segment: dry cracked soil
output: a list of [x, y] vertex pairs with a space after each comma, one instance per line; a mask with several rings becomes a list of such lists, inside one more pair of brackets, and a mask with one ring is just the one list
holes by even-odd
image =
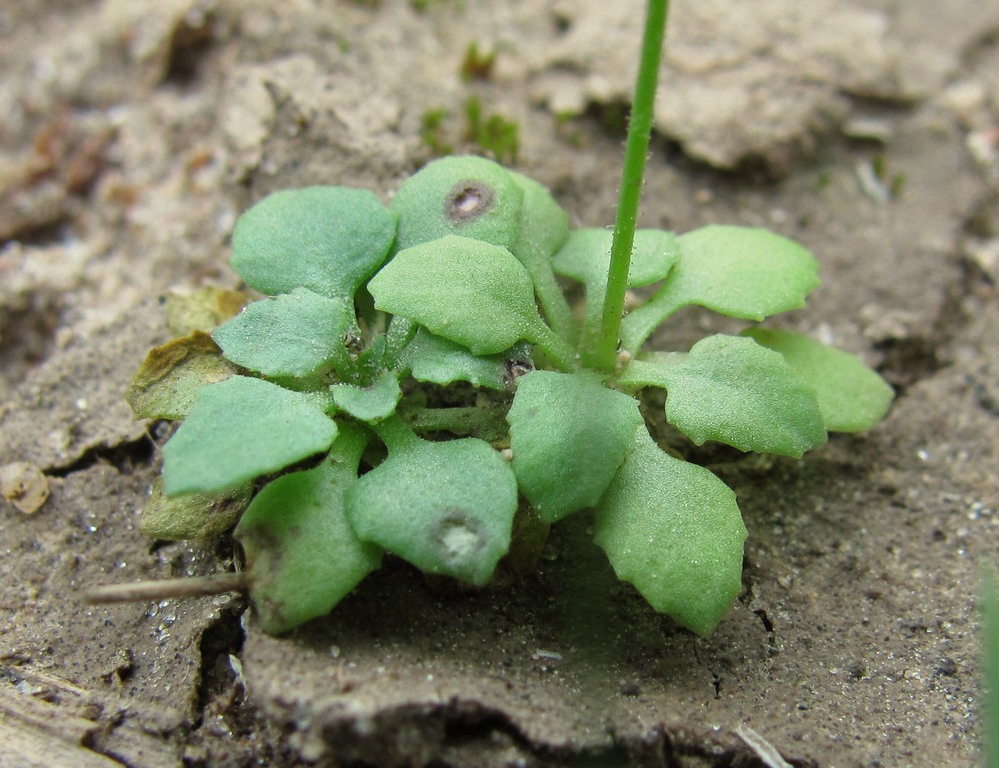
[[[801, 461], [764, 461], [713, 448], [697, 454], [737, 491], [748, 529], [743, 592], [716, 632], [703, 640], [679, 628], [617, 582], [580, 523], [555, 529], [537, 573], [513, 586], [470, 593], [439, 588], [398, 562], [369, 577], [333, 614], [282, 638], [263, 635], [239, 595], [94, 607], [80, 599], [95, 584], [213, 573], [238, 567], [240, 554], [229, 537], [206, 544], [152, 542], [138, 530], [138, 516], [159, 465], [162, 426], [134, 421], [122, 395], [147, 348], [168, 339], [162, 299], [171, 291], [239, 284], [227, 265], [229, 235], [238, 212], [272, 190], [321, 183], [368, 187], [387, 202], [402, 180], [441, 150], [485, 152], [468, 127], [468, 101], [518, 127], [519, 145], [503, 159], [550, 187], [578, 227], [611, 223], [642, 4], [559, 0], [44, 0], [7, 3], [0, 3], [0, 463], [11, 503], [0, 503], [0, 765], [159, 768], [178, 766], [784, 766], [824, 768], [973, 765], [979, 758], [979, 579], [999, 550], [999, 4], [993, 0], [785, 0], [676, 2], [672, 15], [641, 224], [683, 231], [711, 222], [766, 226], [805, 243], [821, 262], [824, 281], [807, 308], [780, 321], [861, 355], [895, 385], [899, 397], [885, 422], [863, 436], [839, 436]], [[679, 350], [724, 324], [690, 310], [655, 343]]]

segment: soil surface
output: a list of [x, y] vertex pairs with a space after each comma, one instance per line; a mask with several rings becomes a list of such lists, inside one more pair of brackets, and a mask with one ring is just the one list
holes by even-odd
[[[579, 520], [556, 528], [537, 573], [512, 587], [467, 593], [433, 584], [398, 561], [371, 576], [331, 615], [280, 639], [262, 634], [239, 595], [92, 608], [80, 599], [90, 585], [233, 570], [241, 557], [230, 538], [202, 544], [150, 542], [138, 531], [138, 516], [158, 467], [163, 426], [134, 421], [122, 394], [148, 348], [167, 339], [163, 296], [205, 285], [235, 287], [226, 245], [238, 212], [272, 190], [322, 183], [369, 187], [387, 202], [402, 180], [441, 150], [484, 152], [469, 132], [469, 101], [519, 127], [519, 146], [502, 159], [550, 187], [578, 227], [611, 223], [642, 4], [559, 0], [319, 0], [46, 0], [0, 6], [0, 478], [15, 504], [0, 500], [0, 759], [4, 766], [635, 766], [960, 766], [977, 760], [979, 576], [999, 547], [999, 3], [976, 0], [776, 0], [675, 2], [640, 225], [685, 231], [710, 222], [765, 226], [804, 242], [820, 259], [824, 281], [805, 310], [778, 320], [862, 356], [898, 388], [888, 420], [864, 436], [839, 436], [801, 461], [762, 460], [713, 447], [693, 453], [736, 489], [748, 528], [743, 592], [714, 635], [702, 640], [653, 612], [631, 588], [618, 583]], [[654, 341], [662, 348], [685, 348], [704, 333], [734, 327], [689, 310]]]

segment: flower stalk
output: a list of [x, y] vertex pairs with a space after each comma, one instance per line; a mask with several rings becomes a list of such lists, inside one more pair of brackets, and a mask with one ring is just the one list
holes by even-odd
[[668, 0], [649, 0], [634, 99], [631, 111], [613, 239], [607, 288], [602, 313], [601, 327], [594, 358], [595, 367], [606, 373], [613, 373], [616, 364], [619, 336], [640, 198], [654, 112], [654, 102], [668, 11]]

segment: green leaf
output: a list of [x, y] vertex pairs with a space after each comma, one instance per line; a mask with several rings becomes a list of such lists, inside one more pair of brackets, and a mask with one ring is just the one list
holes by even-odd
[[359, 287], [370, 277], [386, 258], [395, 236], [395, 215], [388, 211], [371, 191], [329, 186], [316, 186], [295, 190], [285, 190], [270, 194], [241, 215], [233, 234], [232, 267], [249, 286], [267, 295], [286, 294], [299, 287], [305, 287], [322, 296], [352, 299]]
[[651, 351], [642, 353], [640, 357], [632, 359], [623, 369], [615, 380], [615, 384], [624, 390], [635, 392], [647, 387], [668, 388], [667, 382], [670, 372], [682, 363], [687, 357], [688, 353], [676, 352]]
[[521, 174], [510, 171], [510, 175], [523, 192], [523, 204], [521, 208], [518, 235], [510, 249], [513, 254], [525, 267], [530, 275], [542, 308], [549, 324], [556, 333], [568, 341], [574, 340], [577, 333], [575, 319], [552, 269], [552, 256], [565, 243], [569, 236], [568, 216], [543, 185]]
[[615, 474], [633, 444], [635, 431], [644, 423], [637, 401], [625, 394], [606, 388], [598, 375], [588, 372], [566, 374], [547, 371], [533, 371], [518, 379], [516, 396], [507, 417], [509, 423], [513, 466], [520, 488], [544, 522], [552, 523], [576, 511], [596, 504]]
[[221, 535], [235, 524], [249, 503], [252, 496], [252, 484], [245, 484], [224, 493], [198, 493], [177, 497], [168, 497], [163, 494], [162, 478], [153, 481], [150, 497], [142, 512], [140, 527], [143, 533], [155, 539], [170, 541], [190, 539], [206, 539]]
[[151, 350], [127, 390], [126, 399], [137, 418], [150, 418], [175, 420], [185, 418], [191, 409], [197, 392], [205, 385], [222, 381], [235, 373], [236, 369], [222, 358], [219, 348], [209, 335], [199, 330], [189, 335], [170, 341]]
[[288, 474], [269, 483], [255, 498], [234, 533], [245, 551], [252, 600], [264, 630], [269, 633], [285, 632], [310, 619], [327, 614], [368, 574], [380, 565], [382, 552], [378, 547], [360, 541], [347, 521], [345, 510], [345, 497], [349, 488], [356, 483], [359, 458], [369, 438], [362, 430], [345, 426], [333, 446], [330, 457], [315, 469]]
[[786, 363], [781, 355], [761, 346], [751, 339], [718, 334], [704, 339], [694, 345], [687, 356], [676, 366], [661, 366], [660, 376], [667, 389], [666, 419], [686, 434], [699, 446], [709, 439], [723, 442], [744, 451], [755, 451], [799, 457], [805, 452], [826, 443], [827, 435], [814, 390]]
[[530, 351], [524, 346], [516, 345], [502, 355], [476, 356], [463, 346], [433, 334], [421, 327], [403, 355], [402, 364], [410, 369], [413, 377], [419, 381], [445, 385], [460, 381], [467, 381], [475, 386], [501, 390], [507, 387], [507, 360], [530, 361]]
[[785, 360], [816, 392], [819, 406], [827, 431], [858, 432], [868, 429], [880, 421], [888, 411], [894, 396], [892, 388], [874, 371], [869, 368], [857, 357], [797, 333], [756, 327], [743, 331], [743, 335], [748, 336], [763, 346], [781, 354]]
[[378, 428], [378, 432], [388, 444], [389, 456], [383, 463], [360, 478], [347, 494], [347, 515], [357, 535], [403, 558], [426, 572], [444, 574], [480, 587], [488, 582], [499, 560], [509, 549], [513, 519], [518, 505], [516, 479], [508, 463], [486, 442], [472, 437], [444, 442], [429, 442], [415, 437], [399, 420], [391, 425], [397, 432], [394, 439]]
[[410, 345], [414, 340], [419, 330], [419, 326], [407, 318], [395, 316], [390, 319], [385, 336], [386, 344], [382, 362], [384, 367], [391, 368], [406, 368], [400, 361], [406, 354]]
[[389, 206], [399, 217], [396, 250], [401, 250], [453, 234], [485, 241], [509, 248], [517, 241], [523, 193], [506, 169], [494, 162], [480, 157], [448, 157], [433, 161], [405, 181]]
[[476, 355], [496, 354], [507, 350], [521, 339], [537, 343], [561, 368], [571, 366], [572, 350], [541, 321], [535, 305], [533, 286], [525, 268], [506, 248], [478, 240], [450, 235], [440, 239], [400, 251], [368, 284], [378, 309], [416, 321], [437, 335], [467, 347]]
[[357, 356], [355, 381], [364, 384], [369, 384], [378, 378], [388, 366], [386, 359], [388, 352], [388, 338], [386, 334], [380, 333], [371, 339], [368, 346]]
[[595, 542], [605, 550], [619, 579], [633, 584], [652, 607], [704, 637], [716, 627], [741, 589], [743, 546], [747, 533], [733, 492], [707, 469], [669, 456], [658, 447], [645, 430], [637, 430], [635, 446], [598, 505], [595, 520]]
[[656, 327], [680, 308], [690, 305], [699, 305], [728, 316], [759, 321], [768, 316], [804, 306], [806, 295], [819, 284], [816, 261], [804, 247], [795, 242], [764, 229], [716, 225], [710, 225], [679, 236], [680, 257], [661, 288], [644, 304], [630, 313], [623, 321], [621, 334], [624, 347], [634, 353]]
[[330, 390], [335, 403], [339, 409], [362, 421], [374, 423], [382, 420], [393, 414], [402, 395], [396, 372], [384, 371], [372, 386], [362, 387], [344, 383], [331, 385]]
[[[590, 228], [573, 231], [563, 246], [555, 253], [552, 264], [556, 273], [579, 281], [594, 289], [606, 286], [613, 232], [607, 229]], [[652, 229], [640, 229], [635, 231], [633, 251], [629, 269], [628, 286], [633, 287], [651, 284], [666, 277], [679, 256], [678, 238], [671, 232]]]
[[207, 493], [227, 490], [265, 474], [277, 471], [329, 448], [337, 433], [337, 426], [325, 413], [329, 402], [322, 396], [293, 392], [263, 380], [234, 375], [221, 382], [204, 387], [197, 394], [192, 410], [184, 422], [163, 448], [164, 465], [163, 474], [165, 492], [171, 496], [200, 492]]
[[308, 378], [332, 366], [343, 376], [353, 366], [344, 343], [345, 334], [353, 321], [352, 309], [344, 299], [321, 296], [306, 288], [297, 288], [288, 293], [252, 303], [239, 315], [216, 329], [212, 336], [227, 358], [241, 367], [272, 377]]
[[[596, 348], [601, 329], [601, 321], [608, 277], [613, 232], [605, 229], [584, 229], [573, 231], [566, 243], [554, 256], [553, 265], [557, 273], [584, 283], [586, 287], [586, 298], [581, 347], [585, 363], [593, 364], [589, 354]], [[628, 286], [633, 287], [648, 285], [662, 279], [668, 274], [679, 255], [678, 239], [672, 233], [659, 230], [645, 229], [635, 231], [633, 251], [629, 269]]]

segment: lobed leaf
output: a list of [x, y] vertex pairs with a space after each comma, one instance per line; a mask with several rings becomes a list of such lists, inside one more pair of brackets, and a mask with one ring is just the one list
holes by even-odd
[[[558, 274], [583, 282], [587, 288], [581, 347], [584, 359], [588, 359], [589, 351], [596, 348], [599, 336], [609, 268], [613, 232], [605, 229], [584, 229], [573, 231], [566, 243], [553, 257], [553, 266]], [[659, 230], [645, 229], [635, 231], [633, 251], [629, 269], [628, 286], [633, 287], [648, 285], [662, 279], [669, 273], [679, 254], [677, 239], [672, 233]]]
[[316, 186], [295, 190], [283, 190], [269, 195], [244, 212], [237, 222], [233, 235], [232, 267], [249, 286], [267, 295], [287, 293], [301, 286], [328, 298], [339, 297], [352, 300], [355, 293], [385, 260], [395, 237], [396, 218], [371, 191], [330, 186]]
[[576, 337], [576, 324], [572, 312], [556, 279], [552, 266], [552, 257], [570, 236], [568, 216], [543, 185], [519, 173], [510, 171], [510, 176], [523, 193], [523, 203], [520, 210], [518, 234], [510, 249], [513, 254], [525, 267], [529, 273], [546, 319], [553, 330], [563, 338], [570, 341]]
[[189, 335], [172, 340], [151, 350], [130, 384], [125, 397], [137, 418], [147, 418], [176, 420], [185, 418], [192, 407], [196, 394], [203, 386], [221, 381], [235, 374], [236, 369], [223, 358], [217, 345], [207, 333], [196, 331]]
[[384, 371], [371, 386], [364, 387], [343, 383], [331, 385], [330, 389], [334, 402], [338, 408], [357, 419], [370, 423], [376, 423], [393, 414], [402, 395], [397, 373], [390, 371]]
[[509, 248], [517, 241], [523, 193], [510, 174], [499, 164], [481, 157], [466, 156], [441, 158], [430, 163], [403, 183], [389, 206], [398, 216], [397, 251], [402, 250], [452, 234], [484, 241]]
[[720, 441], [744, 451], [755, 451], [799, 457], [805, 452], [826, 443], [827, 435], [814, 390], [774, 351], [764, 348], [750, 338], [719, 335], [705, 338], [693, 346], [688, 355], [675, 365], [661, 365], [659, 375], [667, 390], [666, 419], [699, 445], [708, 440]]
[[[594, 288], [605, 287], [610, 261], [610, 253], [613, 236], [612, 230], [599, 228], [574, 229], [566, 242], [553, 256], [552, 263], [556, 273], [576, 280]], [[678, 238], [671, 232], [652, 229], [639, 229], [635, 231], [632, 257], [630, 262], [628, 283], [629, 287], [649, 285], [666, 277], [679, 256]]]
[[743, 335], [748, 336], [758, 343], [781, 354], [787, 363], [815, 390], [819, 407], [827, 431], [858, 432], [868, 429], [880, 421], [888, 411], [894, 396], [892, 388], [874, 371], [869, 368], [857, 357], [797, 333], [756, 327], [743, 331]]
[[388, 344], [389, 340], [387, 334], [379, 333], [369, 340], [368, 346], [363, 349], [357, 357], [355, 365], [356, 373], [354, 377], [355, 381], [367, 384], [378, 378], [389, 366], [387, 359], [389, 353]]
[[416, 337], [420, 327], [407, 318], [392, 316], [385, 334], [385, 348], [382, 360], [383, 367], [393, 368], [404, 367], [400, 362], [407, 352], [410, 345]]
[[466, 381], [478, 387], [483, 387], [500, 390], [506, 388], [507, 367], [506, 362], [510, 353], [515, 353], [511, 359], [531, 361], [527, 348], [518, 350], [516, 346], [503, 355], [477, 356], [461, 345], [435, 335], [421, 327], [403, 355], [402, 365], [408, 367], [415, 380], [445, 385], [460, 381]]
[[640, 357], [633, 358], [623, 369], [615, 381], [616, 385], [627, 391], [636, 391], [648, 387], [668, 388], [667, 382], [671, 371], [683, 363], [689, 353], [676, 352], [652, 351], [642, 353]]
[[520, 488], [544, 522], [552, 523], [578, 510], [593, 506], [605, 491], [634, 442], [635, 431], [644, 423], [637, 401], [625, 394], [606, 388], [597, 374], [586, 372], [569, 374], [538, 370], [527, 374], [518, 379], [516, 395], [508, 415], [514, 472]]
[[180, 428], [164, 446], [164, 491], [170, 496], [199, 492], [206, 493], [225, 491], [265, 474], [277, 471], [329, 448], [337, 433], [336, 424], [326, 415], [327, 399], [317, 395], [293, 392], [263, 380], [240, 376], [233, 376], [223, 381], [203, 387], [196, 396], [193, 407]]
[[643, 428], [636, 432], [634, 449], [627, 457], [595, 511], [595, 542], [605, 550], [619, 579], [633, 584], [652, 606], [702, 636], [710, 633], [724, 616], [741, 587], [743, 547], [747, 534], [733, 491], [707, 469], [669, 456], [660, 449]]
[[525, 268], [505, 247], [469, 238], [450, 235], [440, 239], [402, 250], [367, 284], [378, 309], [413, 320], [437, 335], [467, 347], [476, 355], [496, 354], [507, 350], [522, 339], [541, 344], [547, 352], [555, 353], [562, 367], [568, 366], [571, 352], [541, 321], [535, 305], [533, 286]]
[[533, 275], [533, 265], [552, 274], [551, 257], [564, 245], [570, 235], [568, 215], [552, 196], [549, 190], [537, 181], [515, 171], [507, 171], [516, 185], [521, 189], [523, 200], [519, 218], [519, 229], [517, 238], [510, 249]]
[[656, 327], [680, 308], [690, 305], [699, 305], [728, 316], [759, 321], [768, 316], [804, 306], [806, 295], [819, 284], [816, 261], [804, 247], [793, 241], [764, 229], [717, 225], [710, 225], [679, 236], [680, 256], [661, 288], [646, 302], [623, 319], [621, 334], [624, 347], [634, 353]]
[[383, 552], [378, 547], [359, 540], [345, 517], [345, 499], [348, 489], [356, 483], [359, 459], [369, 437], [360, 429], [344, 427], [333, 446], [330, 456], [319, 467], [282, 476], [268, 484], [253, 500], [234, 533], [245, 551], [252, 600], [264, 630], [269, 633], [285, 632], [310, 619], [326, 614], [380, 564]]
[[479, 586], [488, 582], [499, 560], [509, 549], [514, 516], [517, 509], [517, 483], [509, 464], [487, 443], [474, 437], [435, 443], [414, 437], [401, 444], [390, 444], [388, 458], [353, 485], [347, 495], [347, 515], [358, 536], [405, 559], [425, 572], [443, 574]]
[[246, 369], [271, 377], [308, 378], [331, 366], [344, 376], [353, 366], [343, 340], [354, 320], [352, 308], [345, 299], [321, 296], [306, 288], [296, 288], [288, 293], [251, 303], [240, 314], [217, 328], [211, 336], [222, 350], [226, 358]]

